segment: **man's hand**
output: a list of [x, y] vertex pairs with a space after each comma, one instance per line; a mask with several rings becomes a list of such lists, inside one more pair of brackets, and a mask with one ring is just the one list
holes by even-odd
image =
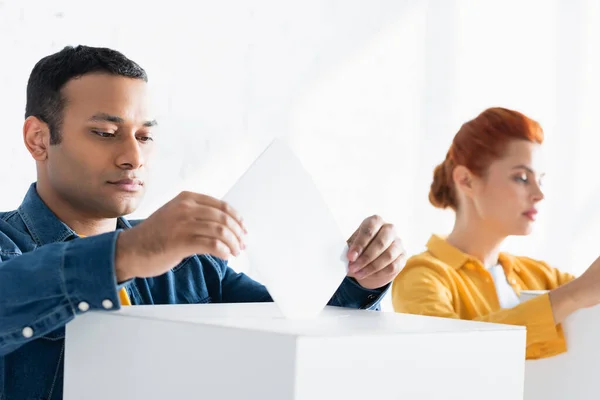
[[120, 282], [136, 277], [151, 277], [163, 274], [186, 258], [195, 254], [208, 254], [227, 260], [231, 255], [236, 256], [245, 248], [244, 239], [247, 232], [239, 214], [226, 203], [208, 196], [190, 192], [184, 191], [134, 228], [121, 232], [117, 241], [115, 267], [118, 281]]
[[385, 223], [381, 217], [373, 216], [366, 219], [348, 241], [349, 247], [348, 257], [349, 261], [349, 276], [355, 278], [360, 285], [368, 289], [376, 289], [384, 286], [392, 281], [403, 267], [406, 261], [405, 253], [400, 239], [397, 234], [393, 225]]

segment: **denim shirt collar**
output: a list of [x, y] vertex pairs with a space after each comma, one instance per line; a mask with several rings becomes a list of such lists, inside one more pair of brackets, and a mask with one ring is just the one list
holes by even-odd
[[[30, 187], [17, 211], [21, 217], [35, 242], [39, 247], [51, 243], [62, 242], [77, 237], [76, 233], [59, 219], [48, 207], [40, 197], [37, 191], [35, 181]], [[125, 229], [132, 228], [130, 224], [125, 218], [119, 217], [117, 224], [117, 229]]]

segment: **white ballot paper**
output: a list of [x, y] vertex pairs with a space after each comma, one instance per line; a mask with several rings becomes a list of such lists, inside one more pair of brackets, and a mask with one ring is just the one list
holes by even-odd
[[346, 242], [335, 220], [310, 176], [292, 150], [284, 140], [275, 139], [222, 199], [240, 212], [248, 230], [246, 254], [251, 269], [257, 272], [256, 276], [267, 289], [284, 316], [291, 319], [315, 318], [324, 308], [346, 276], [348, 263]]

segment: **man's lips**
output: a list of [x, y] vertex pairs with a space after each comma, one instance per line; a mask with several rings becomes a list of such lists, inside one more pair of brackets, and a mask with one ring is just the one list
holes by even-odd
[[123, 179], [116, 181], [109, 181], [108, 183], [115, 186], [116, 187], [121, 190], [131, 192], [139, 191], [143, 186], [143, 182], [140, 180], [135, 178], [133, 179]]

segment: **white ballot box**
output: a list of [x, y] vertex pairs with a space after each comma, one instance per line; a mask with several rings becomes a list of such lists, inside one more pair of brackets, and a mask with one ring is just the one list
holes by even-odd
[[275, 400], [429, 399], [492, 400], [522, 399], [526, 332], [523, 327], [381, 312], [327, 307], [315, 318], [298, 320], [286, 319], [274, 303], [134, 306], [113, 312], [92, 312], [79, 316], [66, 327], [64, 400], [164, 399]]
[[[567, 352], [553, 357], [536, 360], [530, 360], [526, 361], [525, 384], [525, 400], [562, 400], [566, 399], [587, 400], [596, 400], [600, 398], [600, 382], [599, 378], [600, 366], [600, 305], [590, 308], [580, 310], [567, 317], [562, 326], [567, 345]], [[521, 300], [525, 300], [539, 293], [526, 293]]]

